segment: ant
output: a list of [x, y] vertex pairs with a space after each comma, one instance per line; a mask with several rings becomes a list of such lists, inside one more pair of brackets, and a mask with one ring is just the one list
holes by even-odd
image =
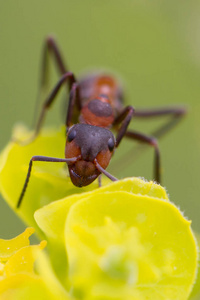
[[[155, 152], [154, 173], [154, 178], [156, 182], [160, 183], [160, 153], [156, 137], [147, 135], [127, 129], [132, 117], [153, 117], [166, 115], [170, 115], [171, 118], [164, 127], [157, 130], [157, 137], [162, 135], [167, 131], [186, 113], [186, 109], [182, 107], [176, 107], [162, 108], [150, 110], [136, 110], [131, 106], [123, 107], [123, 92], [118, 82], [113, 76], [102, 73], [90, 74], [78, 82], [73, 73], [68, 71], [56, 42], [53, 37], [49, 36], [45, 42], [42, 62], [41, 85], [41, 89], [45, 87], [47, 72], [47, 61], [49, 53], [53, 56], [59, 72], [61, 76], [58, 82], [45, 101], [42, 107], [33, 136], [25, 144], [34, 140], [39, 134], [46, 113], [51, 106], [62, 86], [66, 85], [69, 90], [69, 98], [67, 114], [65, 123], [67, 136], [65, 150], [65, 158], [60, 158], [41, 156], [33, 156], [30, 161], [26, 179], [21, 193], [17, 203], [17, 208], [19, 208], [25, 193], [30, 178], [33, 161], [56, 162], [63, 162], [67, 163], [71, 180], [74, 185], [78, 187], [86, 186], [92, 183], [98, 176], [99, 182], [99, 187], [101, 184], [100, 175], [103, 174], [113, 181], [118, 180], [105, 170], [108, 165], [115, 150], [119, 145], [123, 137], [130, 138], [149, 145], [153, 147]], [[117, 132], [116, 139], [110, 130], [111, 128]]]

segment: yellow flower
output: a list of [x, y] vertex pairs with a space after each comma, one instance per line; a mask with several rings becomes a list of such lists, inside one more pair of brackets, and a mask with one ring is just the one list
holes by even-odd
[[[45, 266], [46, 257], [39, 252], [46, 246], [46, 241], [42, 241], [39, 245], [29, 245], [29, 236], [34, 232], [34, 228], [27, 228], [22, 234], [10, 240], [4, 240], [0, 239], [0, 299], [12, 300], [13, 299], [17, 300], [26, 299], [56, 299], [55, 295], [59, 295], [60, 299], [69, 299], [66, 292], [62, 288], [55, 277], [52, 281], [51, 279], [54, 275], [47, 262]], [[40, 258], [40, 268], [38, 268], [40, 274], [36, 273], [37, 268], [34, 270], [34, 263], [38, 255]], [[49, 273], [45, 272], [48, 277], [42, 276], [42, 268], [45, 268]], [[53, 287], [56, 287], [54, 291]]]
[[[29, 225], [34, 225], [39, 235], [47, 240], [48, 254], [40, 252], [36, 267], [37, 275], [33, 269], [33, 256], [29, 256], [30, 266], [26, 272], [31, 280], [24, 279], [23, 290], [26, 286], [27, 294], [37, 295], [37, 299], [71, 299], [98, 300], [102, 299], [129, 300], [163, 299], [180, 300], [188, 299], [196, 277], [197, 267], [197, 245], [190, 226], [191, 222], [187, 220], [176, 206], [170, 202], [164, 188], [151, 182], [146, 182], [137, 178], [129, 178], [109, 184], [101, 188], [96, 188], [96, 183], [84, 189], [78, 189], [71, 184], [62, 168], [63, 164], [35, 163], [29, 186], [21, 207], [18, 212]], [[25, 148], [11, 143], [6, 149], [1, 156], [0, 190], [11, 207], [15, 208], [26, 174], [29, 161], [33, 155], [41, 155], [63, 157], [61, 150], [65, 146], [63, 130], [59, 132], [53, 131], [44, 131], [35, 142]], [[31, 247], [38, 250], [44, 247], [44, 242], [38, 246], [30, 246], [13, 243], [16, 252], [13, 254], [14, 268], [21, 272], [21, 268], [16, 265], [21, 261], [15, 258], [18, 252]], [[10, 276], [4, 275], [3, 280], [7, 279], [6, 293], [11, 293]], [[4, 244], [0, 242], [0, 252], [5, 257], [11, 255], [5, 251]], [[32, 283], [32, 277], [41, 284]], [[17, 291], [22, 295], [20, 284]], [[30, 229], [25, 233], [30, 235]], [[9, 299], [21, 299], [14, 297]]]

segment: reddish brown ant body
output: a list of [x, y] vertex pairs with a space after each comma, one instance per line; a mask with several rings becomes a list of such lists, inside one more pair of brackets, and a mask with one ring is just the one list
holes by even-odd
[[[65, 158], [59, 158], [40, 156], [33, 156], [30, 161], [29, 167], [25, 183], [17, 204], [18, 208], [20, 205], [27, 187], [32, 167], [32, 161], [60, 162], [64, 162], [68, 165], [70, 177], [74, 185], [80, 187], [88, 185], [92, 182], [102, 173], [113, 181], [118, 180], [105, 170], [109, 163], [115, 149], [120, 143], [124, 136], [153, 146], [155, 150], [155, 170], [154, 179], [160, 183], [160, 154], [156, 138], [133, 131], [126, 130], [133, 116], [138, 117], [152, 117], [164, 115], [171, 115], [170, 121], [162, 128], [157, 131], [157, 136], [161, 135], [170, 129], [185, 113], [185, 109], [181, 107], [175, 108], [167, 108], [152, 110], [143, 110], [135, 111], [132, 106], [123, 107], [123, 95], [122, 90], [118, 82], [114, 77], [107, 74], [99, 73], [89, 75], [78, 82], [73, 73], [68, 72], [56, 43], [52, 37], [48, 37], [45, 43], [42, 68], [42, 74], [41, 83], [44, 88], [46, 81], [47, 57], [49, 53], [53, 55], [61, 77], [60, 79], [44, 103], [36, 127], [34, 135], [28, 142], [28, 143], [35, 139], [40, 131], [46, 112], [50, 107], [61, 87], [67, 83], [69, 90], [69, 98], [66, 124], [67, 136], [65, 150]], [[116, 139], [110, 130], [111, 128], [117, 131]]]

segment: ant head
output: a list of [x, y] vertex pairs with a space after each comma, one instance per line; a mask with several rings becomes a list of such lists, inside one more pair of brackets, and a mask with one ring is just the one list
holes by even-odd
[[73, 184], [79, 187], [88, 185], [96, 179], [100, 175], [100, 171], [96, 167], [94, 161], [96, 159], [100, 166], [104, 169], [108, 166], [114, 150], [115, 148], [115, 139], [111, 131], [104, 128], [99, 127], [86, 124], [76, 124], [70, 128], [68, 132], [65, 150], [65, 157], [70, 158], [80, 156], [80, 158], [78, 161], [68, 164], [69, 172]]
[[108, 127], [113, 123], [114, 119], [113, 109], [107, 96], [103, 94], [100, 95], [94, 99], [90, 99], [83, 107], [81, 111], [81, 115], [80, 118], [81, 122], [97, 126], [104, 127]]

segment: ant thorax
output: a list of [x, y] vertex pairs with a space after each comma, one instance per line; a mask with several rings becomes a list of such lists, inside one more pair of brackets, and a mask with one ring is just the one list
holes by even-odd
[[81, 112], [79, 120], [81, 123], [84, 123], [101, 127], [109, 128], [112, 124], [114, 120], [114, 112], [109, 100], [106, 95], [100, 95], [94, 99], [92, 99], [87, 102], [86, 103], [81, 110]]

